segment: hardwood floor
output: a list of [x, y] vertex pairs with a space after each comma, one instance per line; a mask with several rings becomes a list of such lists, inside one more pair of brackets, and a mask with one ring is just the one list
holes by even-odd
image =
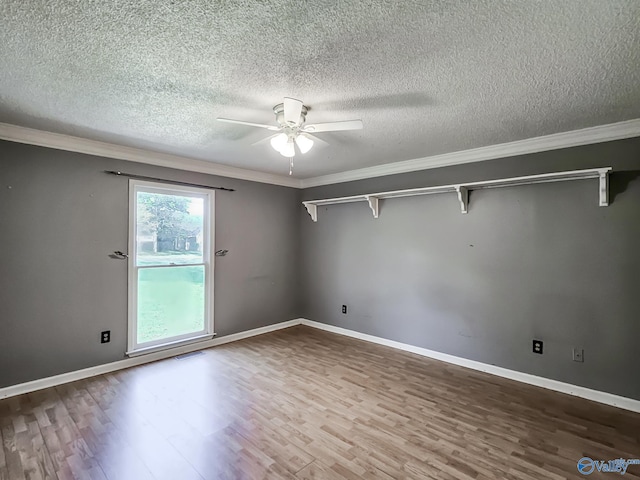
[[[171, 359], [0, 401], [0, 479], [192, 480], [213, 479], [344, 479], [367, 478], [392, 479], [548, 479], [585, 478], [577, 470], [577, 461], [584, 456], [599, 460], [640, 458], [640, 415], [391, 349], [302, 326], [298, 326], [207, 350], [180, 360]], [[640, 478], [640, 465], [630, 465], [624, 478]], [[615, 478], [620, 474], [595, 472], [587, 478]]]

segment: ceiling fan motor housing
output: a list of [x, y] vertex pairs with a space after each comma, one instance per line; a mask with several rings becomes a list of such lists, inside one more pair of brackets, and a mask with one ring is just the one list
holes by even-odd
[[283, 127], [290, 127], [295, 126], [299, 127], [303, 125], [306, 119], [306, 115], [309, 109], [309, 107], [302, 105], [300, 117], [297, 123], [286, 122], [284, 116], [284, 103], [280, 103], [273, 107], [274, 114], [276, 115], [276, 119], [277, 123]]

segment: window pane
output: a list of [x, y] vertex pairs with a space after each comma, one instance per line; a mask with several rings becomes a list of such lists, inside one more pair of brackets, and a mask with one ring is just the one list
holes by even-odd
[[160, 268], [143, 268], [138, 271], [137, 342], [139, 344], [196, 332], [205, 331], [205, 297], [204, 266], [192, 266], [178, 267]]
[[187, 264], [202, 263], [203, 239], [204, 224], [203, 219], [204, 199], [177, 195], [142, 192], [137, 192], [137, 203], [136, 248], [137, 265], [152, 265]]

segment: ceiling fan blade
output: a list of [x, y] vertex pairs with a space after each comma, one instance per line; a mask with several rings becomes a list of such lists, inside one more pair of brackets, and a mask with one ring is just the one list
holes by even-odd
[[330, 144], [325, 141], [314, 135], [312, 135], [308, 133], [304, 133], [304, 135], [305, 135], [312, 139], [318, 145], [322, 147], [323, 147], [330, 146], [328, 145]]
[[303, 103], [299, 100], [288, 97], [284, 97], [284, 118], [285, 122], [292, 124], [299, 124], [302, 111]]
[[268, 129], [268, 130], [277, 131], [281, 129], [279, 126], [268, 125], [249, 122], [218, 117], [216, 120], [223, 122], [250, 126]]
[[317, 133], [333, 131], [358, 130], [363, 128], [363, 122], [360, 120], [351, 120], [347, 121], [343, 121], [323, 123], [313, 124], [308, 125], [304, 126], [303, 130], [307, 133]]
[[255, 146], [267, 144], [271, 141], [270, 140], [280, 134], [277, 133], [261, 139], [251, 144], [251, 146]]

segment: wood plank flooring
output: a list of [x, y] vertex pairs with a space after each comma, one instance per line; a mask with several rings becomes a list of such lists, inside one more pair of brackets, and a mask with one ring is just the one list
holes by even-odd
[[[577, 471], [577, 461], [584, 456], [600, 460], [640, 457], [640, 415], [387, 348], [302, 326], [292, 328], [205, 350], [202, 354], [181, 359], [171, 359], [0, 401], [0, 480], [70, 479], [95, 480], [309, 479], [549, 479], [586, 478]], [[623, 478], [640, 478], [640, 465], [631, 465]], [[587, 478], [616, 478], [620, 474], [595, 472]]]

